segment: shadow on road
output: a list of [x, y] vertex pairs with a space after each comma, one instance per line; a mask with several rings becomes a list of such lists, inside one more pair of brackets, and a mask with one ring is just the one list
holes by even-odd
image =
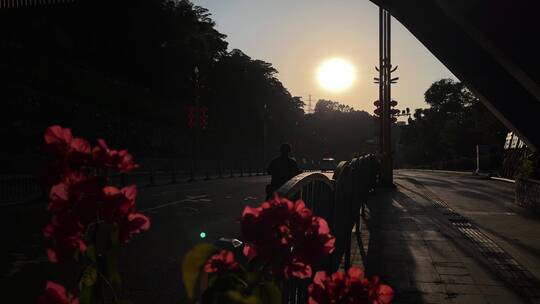
[[422, 251], [420, 244], [422, 237], [417, 223], [403, 211], [404, 207], [399, 192], [390, 190], [382, 190], [368, 202], [369, 214], [367, 221], [367, 226], [369, 233], [368, 249], [365, 264], [367, 276], [379, 275], [383, 282], [390, 284], [396, 293], [395, 302], [424, 303], [420, 293], [416, 292], [417, 288], [410, 283], [416, 281], [416, 274], [417, 264], [413, 254], [413, 249], [419, 254], [429, 254]]

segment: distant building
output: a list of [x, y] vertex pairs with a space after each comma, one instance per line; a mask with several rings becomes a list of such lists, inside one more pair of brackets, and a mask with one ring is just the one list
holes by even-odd
[[504, 155], [501, 173], [502, 176], [508, 178], [515, 178], [519, 168], [522, 158], [526, 156], [530, 152], [526, 145], [517, 135], [512, 132], [508, 132], [504, 145]]

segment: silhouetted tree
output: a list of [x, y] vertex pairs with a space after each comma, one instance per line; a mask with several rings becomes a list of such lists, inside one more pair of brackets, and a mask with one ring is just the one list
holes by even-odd
[[444, 163], [452, 160], [459, 166], [471, 167], [474, 163], [475, 145], [489, 145], [501, 150], [507, 130], [480, 102], [462, 83], [447, 79], [442, 79], [432, 84], [425, 94], [425, 100], [431, 107], [426, 109], [416, 109], [408, 125], [403, 127], [400, 143], [400, 159], [403, 163], [411, 165], [425, 165], [430, 166], [436, 163]]

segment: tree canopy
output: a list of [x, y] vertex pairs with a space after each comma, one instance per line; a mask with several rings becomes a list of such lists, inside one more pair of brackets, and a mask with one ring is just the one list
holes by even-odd
[[425, 101], [431, 107], [426, 109], [415, 109], [413, 117], [409, 119], [408, 125], [402, 128], [400, 143], [398, 147], [398, 161], [401, 165], [428, 166], [438, 163], [457, 160], [459, 166], [468, 168], [474, 165], [473, 157], [475, 157], [476, 145], [487, 145], [501, 151], [507, 130], [463, 84], [449, 79], [443, 79], [433, 83], [425, 93]]

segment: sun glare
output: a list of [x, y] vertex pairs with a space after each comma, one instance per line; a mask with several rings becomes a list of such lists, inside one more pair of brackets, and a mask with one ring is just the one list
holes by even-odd
[[340, 92], [345, 90], [351, 86], [354, 82], [356, 78], [356, 72], [354, 66], [346, 60], [339, 58], [333, 58], [328, 60], [327, 60], [320, 65], [317, 70], [317, 80], [322, 87], [326, 90], [334, 92]]

